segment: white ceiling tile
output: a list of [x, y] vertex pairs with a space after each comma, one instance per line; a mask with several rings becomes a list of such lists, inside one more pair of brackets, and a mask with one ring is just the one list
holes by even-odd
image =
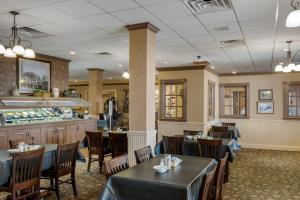
[[[239, 32], [241, 31], [238, 23], [236, 22], [231, 22], [226, 24], [220, 24], [208, 25], [207, 27], [208, 29], [211, 34], [229, 34], [235, 32]], [[229, 30], [223, 30], [221, 31], [217, 28], [226, 28]]]
[[67, 0], [69, 1], [64, 1], [60, 3], [55, 4], [54, 7], [61, 11], [66, 13], [74, 17], [81, 17], [94, 15], [103, 13], [105, 12], [101, 9], [91, 4], [85, 0]]
[[197, 36], [206, 35], [208, 34], [207, 30], [203, 27], [201, 26], [197, 26], [192, 29], [180, 28], [175, 28], [174, 31], [180, 35], [184, 37], [190, 37]]
[[156, 5], [150, 6], [145, 7], [146, 9], [152, 13], [152, 14], [161, 19], [175, 18], [185, 16], [191, 15], [191, 13], [185, 6], [183, 2], [177, 1], [175, 2], [171, 2], [169, 3]]
[[90, 24], [100, 28], [109, 27], [122, 26], [126, 25], [125, 24], [113, 16], [109, 14], [103, 14], [99, 15], [96, 15], [82, 18], [80, 19]]
[[165, 24], [172, 28], [180, 28], [178, 29], [186, 28], [201, 27], [203, 27], [199, 22], [194, 16], [186, 16], [182, 17], [174, 18], [170, 19], [166, 19], [162, 20]]
[[139, 7], [140, 6], [133, 1], [131, 0], [97, 0], [87, 0], [91, 3], [109, 12], [115, 11], [128, 9], [135, 8]]
[[[119, 19], [127, 23], [128, 24], [132, 24], [139, 23], [148, 22], [155, 19], [152, 15], [148, 13], [145, 9], [141, 8], [135, 8], [137, 9], [132, 9], [128, 10], [120, 11], [112, 13], [112, 15], [116, 16]], [[137, 17], [138, 16], [140, 17]]]
[[42, 6], [44, 7], [40, 7], [23, 10], [22, 12], [37, 18], [50, 22], [54, 22], [64, 20], [69, 20], [73, 18], [71, 16], [60, 11], [53, 7], [49, 6]]
[[83, 30], [93, 30], [91, 29], [97, 30], [97, 28], [93, 26], [92, 25], [77, 19], [73, 19], [75, 20], [59, 21], [52, 24], [58, 27], [63, 28], [65, 32], [81, 32]]
[[62, 1], [63, 0], [50, 0], [52, 1], [46, 0], [1, 0], [0, 3], [0, 7], [1, 9], [10, 10], [17, 10], [19, 11], [24, 9], [33, 8], [41, 6], [50, 5], [54, 4], [54, 3]]
[[224, 33], [226, 34], [222, 33], [217, 33], [213, 34], [213, 35], [217, 41], [223, 41], [230, 40], [243, 39], [243, 36], [241, 32], [232, 32], [228, 34]]
[[233, 11], [231, 10], [227, 10], [223, 11], [209, 13], [206, 13], [197, 15], [197, 18], [205, 25], [223, 24], [224, 25], [228, 24], [228, 23], [237, 21], [236, 17], [235, 16]]
[[186, 37], [186, 40], [194, 44], [195, 43], [199, 43], [197, 44], [202, 43], [208, 43], [216, 41], [214, 39], [214, 38], [209, 35], [205, 35], [201, 36], [191, 37]]
[[162, 4], [172, 2], [177, 2], [180, 0], [135, 0], [137, 3], [143, 6], [146, 6], [158, 4]]

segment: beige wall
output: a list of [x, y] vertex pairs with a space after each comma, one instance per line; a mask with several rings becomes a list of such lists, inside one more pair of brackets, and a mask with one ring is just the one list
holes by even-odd
[[[259, 148], [266, 149], [293, 150], [300, 150], [300, 124], [299, 120], [283, 120], [283, 82], [288, 81], [300, 81], [300, 73], [295, 73], [285, 74], [279, 73], [281, 74], [258, 75], [240, 76], [231, 76], [219, 77], [219, 83], [240, 83], [249, 82], [250, 86], [250, 119], [220, 119], [223, 121], [232, 121], [237, 123], [242, 135], [241, 142], [243, 147]], [[274, 109], [275, 114], [257, 114], [256, 107], [256, 103], [258, 100], [258, 89], [273, 89]]]

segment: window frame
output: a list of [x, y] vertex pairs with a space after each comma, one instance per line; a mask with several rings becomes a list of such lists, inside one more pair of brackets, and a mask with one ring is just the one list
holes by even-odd
[[[250, 83], [248, 82], [246, 83], [220, 83], [219, 86], [219, 118], [238, 119], [249, 119], [250, 117]], [[246, 89], [246, 99], [245, 97], [246, 103], [246, 107], [245, 105], [246, 111], [246, 115], [244, 116], [226, 115], [224, 115], [224, 88], [226, 87], [245, 87]]]
[[[166, 79], [168, 80], [160, 80], [160, 98], [159, 96], [160, 102], [160, 106], [159, 119], [162, 121], [186, 121], [186, 112], [187, 92], [187, 88], [186, 83], [187, 85], [187, 79], [170, 79], [172, 80]], [[166, 89], [166, 85], [171, 85], [174, 84], [182, 84], [183, 88], [183, 92], [182, 99], [183, 103], [182, 104], [182, 117], [165, 117], [165, 110], [166, 108], [165, 103]]]
[[[207, 111], [208, 121], [210, 121], [214, 120], [216, 115], [215, 114], [216, 108], [215, 95], [216, 97], [215, 93], [216, 91], [215, 87], [216, 89], [215, 85], [216, 87], [216, 82], [215, 82], [208, 80], [208, 98], [207, 109], [208, 109]], [[212, 87], [212, 93], [210, 97], [210, 90], [211, 92], [210, 88]], [[212, 108], [212, 115], [210, 115], [210, 108]], [[210, 102], [212, 102], [212, 105], [210, 105]], [[212, 101], [209, 100], [213, 99], [212, 100]]]
[[300, 81], [293, 81], [289, 82], [283, 82], [283, 119], [292, 120], [300, 120], [300, 115], [296, 116], [290, 116], [288, 115], [289, 101], [289, 97], [288, 90], [289, 86], [296, 85], [300, 88]]

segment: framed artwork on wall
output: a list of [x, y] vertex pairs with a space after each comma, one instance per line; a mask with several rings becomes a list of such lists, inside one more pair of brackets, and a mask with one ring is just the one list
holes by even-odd
[[271, 89], [260, 89], [259, 92], [259, 100], [273, 100], [273, 90]]
[[17, 79], [20, 92], [20, 93], [27, 94], [31, 94], [36, 90], [50, 91], [51, 83], [51, 63], [46, 61], [35, 60], [22, 58], [18, 58], [18, 70]]
[[272, 101], [258, 101], [257, 104], [257, 114], [274, 114], [274, 102]]

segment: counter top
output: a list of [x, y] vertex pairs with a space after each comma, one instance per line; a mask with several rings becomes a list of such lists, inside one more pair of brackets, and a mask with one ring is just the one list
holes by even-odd
[[73, 119], [71, 120], [57, 120], [41, 121], [36, 121], [23, 123], [17, 124], [10, 124], [0, 125], [0, 129], [2, 128], [19, 127], [34, 125], [42, 125], [56, 123], [74, 122], [79, 122], [91, 120], [97, 120], [95, 119]]

